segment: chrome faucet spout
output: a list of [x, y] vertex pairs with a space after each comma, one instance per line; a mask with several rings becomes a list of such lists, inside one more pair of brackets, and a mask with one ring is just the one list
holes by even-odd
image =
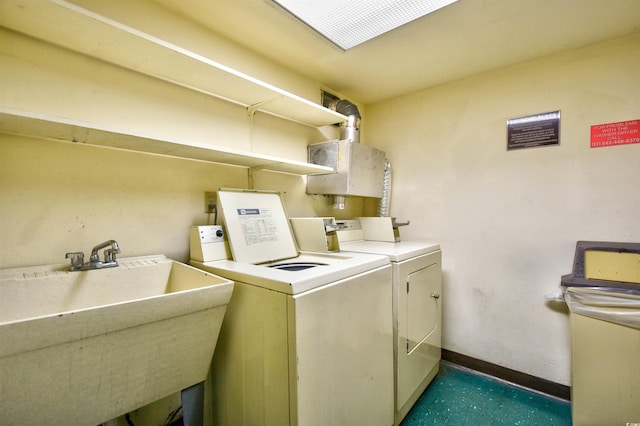
[[118, 244], [115, 240], [108, 240], [98, 245], [93, 248], [90, 257], [90, 262], [100, 262], [98, 251], [104, 248], [113, 247], [109, 250], [109, 255], [105, 249], [105, 257], [112, 257], [113, 260], [115, 260], [115, 254], [120, 252]]

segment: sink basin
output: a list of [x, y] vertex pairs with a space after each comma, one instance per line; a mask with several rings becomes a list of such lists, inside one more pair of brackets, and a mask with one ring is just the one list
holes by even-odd
[[205, 380], [207, 375], [225, 311], [233, 289], [233, 282], [159, 255], [118, 259], [119, 267], [79, 272], [68, 272], [69, 265], [51, 265], [0, 270], [0, 415], [2, 424], [99, 424]]

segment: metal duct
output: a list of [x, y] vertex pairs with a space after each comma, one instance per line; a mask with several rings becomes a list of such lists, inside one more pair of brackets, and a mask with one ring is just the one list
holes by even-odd
[[385, 165], [383, 181], [383, 193], [379, 203], [378, 210], [378, 217], [390, 217], [391, 186], [391, 164], [389, 160], [386, 160]]
[[357, 143], [360, 143], [360, 128], [361, 116], [356, 105], [349, 101], [344, 99], [333, 101], [329, 108], [348, 117], [347, 120], [340, 124], [341, 140], [350, 140]]
[[340, 210], [345, 209], [346, 196], [381, 197], [378, 209], [378, 216], [388, 217], [390, 213], [391, 167], [390, 162], [386, 160], [384, 152], [360, 144], [360, 128], [361, 116], [356, 105], [347, 100], [338, 99], [330, 103], [328, 108], [347, 116], [347, 120], [340, 124], [340, 140], [308, 145], [308, 158], [311, 163], [332, 167], [336, 173], [321, 175], [310, 175], [307, 180], [307, 194], [324, 194], [333, 195], [333, 208]]
[[[351, 140], [358, 143], [360, 142], [360, 134], [359, 136], [361, 116], [356, 105], [349, 101], [344, 99], [333, 102], [330, 108], [346, 116], [348, 121], [341, 123], [341, 140]], [[383, 191], [378, 208], [378, 217], [390, 217], [391, 181], [391, 163], [385, 159], [385, 164], [383, 180]], [[334, 198], [334, 208], [341, 209], [345, 209], [344, 197], [335, 195]]]
[[[344, 99], [340, 99], [332, 103], [329, 108], [334, 110], [337, 112], [347, 116], [347, 121], [340, 123], [340, 140], [349, 140], [355, 143], [360, 143], [360, 128], [361, 116], [356, 105], [349, 101]], [[344, 210], [345, 206], [346, 197], [342, 195], [334, 195], [333, 209]]]
[[349, 101], [345, 99], [341, 99], [332, 103], [331, 108], [340, 113], [347, 116], [354, 116], [358, 118], [362, 118], [356, 105]]

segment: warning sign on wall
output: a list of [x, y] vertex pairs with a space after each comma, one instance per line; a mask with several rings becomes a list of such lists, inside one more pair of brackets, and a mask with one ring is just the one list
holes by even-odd
[[510, 150], [550, 145], [559, 145], [560, 110], [546, 113], [511, 119], [507, 120], [507, 149]]
[[633, 120], [629, 121], [619, 122], [591, 126], [591, 135], [590, 144], [591, 148], [640, 143], [640, 120]]

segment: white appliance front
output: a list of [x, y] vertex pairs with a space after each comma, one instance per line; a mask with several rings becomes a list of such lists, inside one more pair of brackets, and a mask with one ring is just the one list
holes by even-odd
[[397, 243], [373, 241], [356, 240], [340, 243], [341, 253], [355, 252], [379, 254], [388, 256], [391, 261], [393, 273], [394, 362], [395, 394], [395, 424], [399, 425], [439, 370], [439, 364], [441, 357], [441, 301], [440, 297], [442, 288], [441, 255], [440, 245], [431, 243], [402, 241]]
[[349, 424], [390, 425], [394, 420], [392, 307], [390, 301], [392, 271], [388, 256], [362, 253], [299, 253], [287, 240], [293, 238], [286, 217], [271, 193], [247, 193], [241, 194], [219, 191], [219, 204], [224, 210], [225, 223], [234, 260], [191, 261], [192, 265], [236, 282], [222, 327], [211, 369], [212, 380], [211, 399], [214, 424], [245, 425], [336, 425]]

